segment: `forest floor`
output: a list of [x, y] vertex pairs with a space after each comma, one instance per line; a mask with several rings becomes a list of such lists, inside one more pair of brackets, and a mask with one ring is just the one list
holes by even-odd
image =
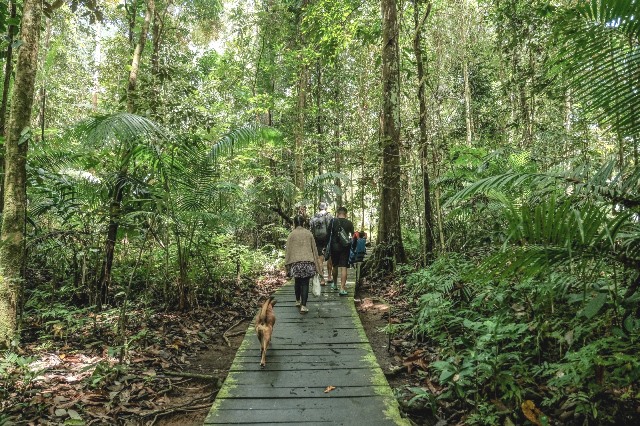
[[[184, 314], [170, 313], [156, 313], [147, 317], [142, 312], [130, 319], [129, 351], [124, 363], [119, 363], [117, 353], [109, 350], [106, 341], [113, 340], [114, 319], [107, 316], [93, 319], [72, 335], [57, 336], [51, 340], [27, 336], [19, 354], [11, 361], [0, 358], [0, 426], [16, 424], [41, 425], [100, 425], [104, 424], [186, 426], [202, 424], [229, 369], [259, 301], [284, 283], [285, 279], [281, 274], [260, 280], [249, 295], [236, 294], [234, 298], [242, 303], [213, 308], [199, 308]], [[399, 337], [390, 338], [383, 329], [387, 325], [401, 322], [408, 313], [401, 296], [401, 289], [394, 285], [370, 284], [366, 283], [356, 294], [355, 300], [365, 331], [381, 366], [415, 424], [435, 424], [436, 420], [421, 416], [424, 412], [409, 403], [417, 386], [424, 386], [425, 378], [419, 371], [426, 367], [424, 349], [417, 348], [415, 342]]]

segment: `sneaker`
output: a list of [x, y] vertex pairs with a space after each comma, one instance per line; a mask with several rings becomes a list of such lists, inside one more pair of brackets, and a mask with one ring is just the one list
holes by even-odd
[[308, 308], [307, 310], [306, 306], [302, 305], [300, 309], [300, 312], [302, 313], [306, 313], [308, 312]]
[[331, 282], [331, 290], [335, 290], [334, 291], [338, 289], [336, 284], [333, 282]]
[[297, 307], [301, 306], [301, 302], [300, 300], [296, 300], [295, 306]]
[[349, 293], [345, 290], [340, 290], [339, 293], [340, 296], [345, 296]]

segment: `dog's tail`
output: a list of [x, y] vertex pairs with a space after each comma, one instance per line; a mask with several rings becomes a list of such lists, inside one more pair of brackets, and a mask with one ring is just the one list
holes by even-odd
[[264, 321], [266, 317], [268, 308], [271, 306], [275, 305], [276, 301], [274, 297], [272, 295], [268, 300], [263, 303], [259, 316], [260, 323]]

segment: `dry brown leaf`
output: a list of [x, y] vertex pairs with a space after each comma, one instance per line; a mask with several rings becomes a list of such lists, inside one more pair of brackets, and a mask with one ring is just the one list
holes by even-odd
[[536, 407], [534, 402], [530, 400], [525, 400], [521, 405], [522, 410], [525, 417], [533, 423], [538, 426], [543, 426], [539, 418], [545, 415]]
[[328, 393], [332, 391], [337, 388], [334, 386], [327, 386], [324, 391], [324, 393]]
[[414, 367], [417, 367], [423, 370], [427, 369], [428, 365], [424, 357], [424, 350], [419, 349], [414, 351], [410, 356], [404, 359], [403, 364], [407, 369], [408, 373], [412, 373]]

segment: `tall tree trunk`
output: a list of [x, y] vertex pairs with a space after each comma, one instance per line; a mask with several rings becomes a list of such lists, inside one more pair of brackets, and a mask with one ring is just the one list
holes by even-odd
[[302, 28], [302, 22], [309, 0], [302, 0], [301, 8], [301, 12], [298, 23], [298, 28], [300, 63], [300, 68], [298, 78], [297, 109], [297, 123], [295, 133], [294, 162], [294, 184], [298, 189], [302, 189], [304, 185], [303, 153], [305, 118], [306, 94], [309, 75], [309, 68], [304, 54], [305, 40]]
[[[14, 25], [9, 25], [8, 30], [8, 43], [5, 58], [5, 69], [2, 94], [2, 98], [0, 106], [0, 136], [5, 136], [5, 131], [7, 114], [7, 110], [11, 80], [13, 69], [13, 40], [17, 27]], [[4, 149], [0, 149], [0, 214], [4, 209]], [[15, 0], [10, 0], [10, 18], [16, 18], [16, 5]]]
[[109, 222], [105, 244], [104, 258], [99, 278], [99, 282], [96, 294], [96, 305], [98, 310], [101, 310], [103, 305], [107, 301], [109, 285], [110, 285], [112, 268], [121, 210], [121, 206], [124, 194], [124, 189], [127, 177], [127, 168], [123, 167], [119, 172], [115, 182], [114, 187], [110, 192], [111, 203], [109, 210]]
[[430, 262], [433, 257], [434, 249], [434, 243], [433, 216], [431, 202], [431, 193], [428, 166], [427, 116], [425, 90], [425, 77], [424, 66], [422, 56], [421, 33], [424, 22], [430, 14], [432, 3], [428, 4], [423, 18], [420, 21], [420, 14], [419, 7], [421, 0], [416, 0], [414, 6], [414, 15], [415, 33], [413, 44], [417, 65], [418, 90], [419, 110], [419, 121], [420, 141], [419, 139], [422, 178], [423, 182], [424, 211], [425, 259], [425, 263]]
[[42, 0], [24, 0], [20, 39], [22, 43], [18, 51], [15, 81], [13, 91], [10, 116], [7, 128], [5, 146], [4, 210], [0, 239], [0, 347], [9, 347], [16, 330], [17, 299], [22, 281], [22, 269], [24, 261], [24, 230], [26, 219], [26, 161], [29, 140], [31, 136], [30, 126], [38, 61], [38, 49], [42, 11]]
[[155, 11], [155, 0], [147, 0], [147, 5], [144, 19], [139, 38], [134, 50], [131, 65], [128, 82], [127, 93], [127, 111], [131, 113], [136, 113], [136, 94], [137, 80], [142, 54], [147, 40], [147, 36], [150, 24]]
[[[109, 222], [105, 244], [104, 257], [96, 293], [96, 305], [98, 310], [102, 310], [102, 305], [106, 302], [111, 279], [111, 274], [121, 211], [121, 207], [126, 183], [128, 179], [128, 170], [131, 148], [126, 146], [120, 159], [121, 163], [113, 188], [110, 193], [111, 201], [109, 216]], [[136, 109], [135, 105], [137, 78], [141, 58], [150, 24], [155, 8], [155, 0], [147, 0], [147, 8], [145, 12], [145, 17], [138, 41], [134, 49], [127, 89], [127, 109], [128, 113], [134, 113]]]
[[[13, 66], [13, 40], [17, 27], [14, 25], [9, 25], [8, 30], [8, 43], [5, 58], [5, 67], [2, 97], [2, 101], [0, 107], [0, 136], [4, 135], [5, 131], [8, 101], [9, 97], [9, 91]], [[16, 17], [16, 7], [15, 0], [10, 0], [10, 18], [13, 19]]]
[[150, 101], [150, 108], [153, 118], [156, 119], [162, 115], [157, 112], [159, 106], [160, 92], [160, 51], [164, 30], [164, 23], [168, 10], [172, 3], [172, 0], [168, 0], [162, 12], [156, 10], [154, 13], [152, 29], [152, 47], [151, 64], [152, 86], [152, 95]]
[[407, 262], [402, 240], [400, 222], [401, 204], [400, 183], [401, 179], [400, 160], [400, 105], [399, 70], [399, 35], [396, 0], [382, 0], [381, 4], [383, 24], [382, 69], [383, 93], [383, 104], [381, 129], [382, 169], [380, 208], [380, 216], [378, 232], [378, 270], [394, 271], [396, 263]]

